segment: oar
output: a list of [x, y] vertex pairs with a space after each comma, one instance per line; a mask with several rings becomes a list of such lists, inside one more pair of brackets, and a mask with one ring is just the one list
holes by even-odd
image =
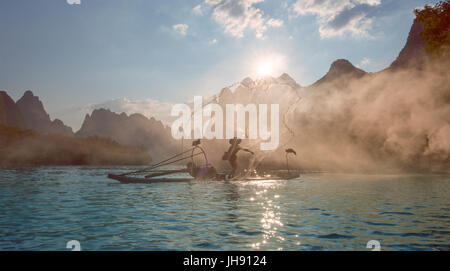
[[146, 171], [159, 167], [164, 164], [165, 166], [165, 163], [173, 163], [173, 162], [169, 160], [171, 160], [182, 155], [191, 151], [192, 149], [192, 148], [188, 150], [180, 153], [169, 158], [158, 163], [151, 166], [144, 170], [146, 170]]
[[177, 173], [182, 173], [187, 172], [187, 169], [181, 169], [179, 170], [169, 170], [162, 172], [155, 173], [151, 174], [145, 176], [145, 178], [149, 178], [161, 176]]
[[[165, 164], [161, 164], [157, 167], [160, 167], [176, 163], [187, 159], [191, 159], [193, 157], [200, 155], [202, 155], [202, 153], [198, 153], [185, 157], [172, 161], [164, 163]], [[151, 171], [149, 170], [144, 170], [147, 171]]]
[[119, 176], [123, 176], [141, 173], [150, 171], [153, 169], [166, 165], [173, 163], [175, 163], [179, 161], [187, 159], [187, 158], [180, 159], [175, 161], [170, 161], [177, 157], [181, 156], [186, 153], [190, 152], [192, 149], [191, 147], [191, 149], [175, 155], [165, 160], [159, 162], [146, 168], [137, 171], [120, 174]]

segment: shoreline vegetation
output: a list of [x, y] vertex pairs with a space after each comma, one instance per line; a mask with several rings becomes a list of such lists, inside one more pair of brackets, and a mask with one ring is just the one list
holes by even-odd
[[31, 130], [25, 130], [15, 127], [0, 125], [0, 167], [35, 166], [66, 165], [145, 165], [151, 162], [151, 157], [147, 150], [139, 147], [121, 145], [110, 139], [93, 136], [94, 137], [80, 138], [70, 137], [58, 134], [51, 134], [43, 135]]

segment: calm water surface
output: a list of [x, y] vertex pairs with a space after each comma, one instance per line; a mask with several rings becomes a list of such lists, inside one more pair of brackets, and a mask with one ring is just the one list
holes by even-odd
[[70, 240], [79, 240], [83, 250], [367, 250], [366, 245], [369, 240], [379, 240], [382, 250], [450, 250], [450, 176], [398, 175], [369, 176], [355, 175], [307, 174], [297, 180], [226, 183], [222, 182], [198, 183], [121, 184], [106, 178], [108, 172], [122, 172], [138, 169], [134, 167], [42, 167], [16, 170], [0, 170], [0, 250], [66, 250], [66, 243]]

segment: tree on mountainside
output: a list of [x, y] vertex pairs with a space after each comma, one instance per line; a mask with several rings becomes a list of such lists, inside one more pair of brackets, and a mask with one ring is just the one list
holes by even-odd
[[415, 21], [423, 23], [423, 29], [421, 36], [427, 47], [426, 49], [428, 53], [442, 56], [446, 56], [450, 55], [450, 1], [448, 0], [446, 1], [441, 1], [433, 6], [426, 5], [423, 9], [418, 9], [414, 10], [416, 17]]

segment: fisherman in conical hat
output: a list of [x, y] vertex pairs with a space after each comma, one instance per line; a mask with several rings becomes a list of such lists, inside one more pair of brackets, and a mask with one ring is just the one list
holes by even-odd
[[241, 150], [245, 151], [254, 155], [254, 154], [255, 153], [250, 150], [243, 148], [242, 149], [239, 145], [242, 141], [243, 140], [235, 138], [231, 139], [230, 140], [229, 142], [231, 146], [229, 147], [228, 151], [224, 153], [223, 158], [223, 160], [228, 160], [232, 168], [231, 178], [234, 177], [237, 170], [238, 165], [237, 164], [237, 153]]

